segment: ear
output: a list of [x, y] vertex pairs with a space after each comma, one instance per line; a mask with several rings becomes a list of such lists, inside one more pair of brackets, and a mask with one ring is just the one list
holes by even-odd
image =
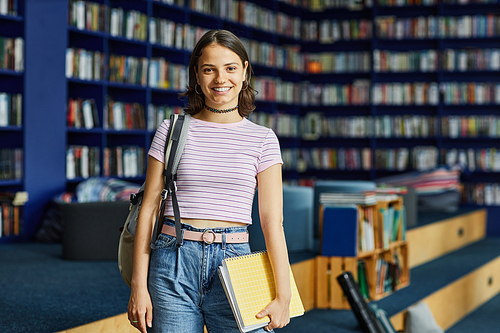
[[198, 75], [197, 68], [198, 67], [194, 66], [194, 70], [197, 83], [199, 84], [199, 79]]
[[246, 76], [247, 71], [248, 67], [248, 63], [249, 65], [248, 61], [245, 61], [244, 66], [244, 72], [245, 76], [243, 81], [247, 80], [248, 78]]

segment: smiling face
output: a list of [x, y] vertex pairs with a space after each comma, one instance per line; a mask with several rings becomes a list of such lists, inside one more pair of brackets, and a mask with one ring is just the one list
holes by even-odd
[[205, 104], [210, 107], [217, 109], [229, 109], [237, 106], [239, 94], [245, 80], [245, 72], [249, 62], [243, 64], [240, 58], [236, 53], [225, 47], [215, 44], [210, 44], [204, 48], [195, 69], [197, 82], [205, 96]]

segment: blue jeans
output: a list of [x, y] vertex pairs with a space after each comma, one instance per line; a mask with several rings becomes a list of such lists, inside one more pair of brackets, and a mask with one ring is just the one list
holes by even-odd
[[[249, 243], [236, 244], [214, 243], [209, 245], [202, 242], [184, 240], [184, 244], [177, 249], [175, 237], [161, 234], [156, 242], [152, 244], [148, 280], [148, 286], [153, 306], [153, 328], [147, 332], [202, 333], [205, 324], [208, 331], [220, 333], [232, 332], [237, 333], [239, 330], [217, 272], [217, 267], [221, 265], [222, 259], [249, 253], [250, 249]], [[215, 233], [230, 233], [245, 232], [247, 227], [212, 228]], [[183, 223], [183, 229], [195, 231], [204, 231]], [[166, 219], [165, 224], [175, 225], [172, 220]], [[266, 332], [263, 328], [251, 332]]]

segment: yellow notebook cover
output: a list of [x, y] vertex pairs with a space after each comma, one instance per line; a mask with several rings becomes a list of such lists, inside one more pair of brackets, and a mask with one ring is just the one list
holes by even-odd
[[[273, 272], [266, 250], [236, 257], [225, 259], [219, 267], [219, 274], [227, 296], [241, 332], [247, 332], [265, 326], [269, 321], [268, 316], [258, 319], [254, 316], [267, 306], [275, 297], [276, 293]], [[290, 306], [290, 317], [301, 316], [304, 312], [304, 308], [290, 268], [290, 280], [292, 296]]]

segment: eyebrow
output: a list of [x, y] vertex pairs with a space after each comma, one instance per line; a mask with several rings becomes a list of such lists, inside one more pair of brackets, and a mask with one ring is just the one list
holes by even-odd
[[[230, 63], [224, 64], [223, 66], [235, 65], [239, 65], [240, 64], [236, 62], [232, 62]], [[215, 67], [215, 65], [211, 64], [204, 64], [199, 67]]]

